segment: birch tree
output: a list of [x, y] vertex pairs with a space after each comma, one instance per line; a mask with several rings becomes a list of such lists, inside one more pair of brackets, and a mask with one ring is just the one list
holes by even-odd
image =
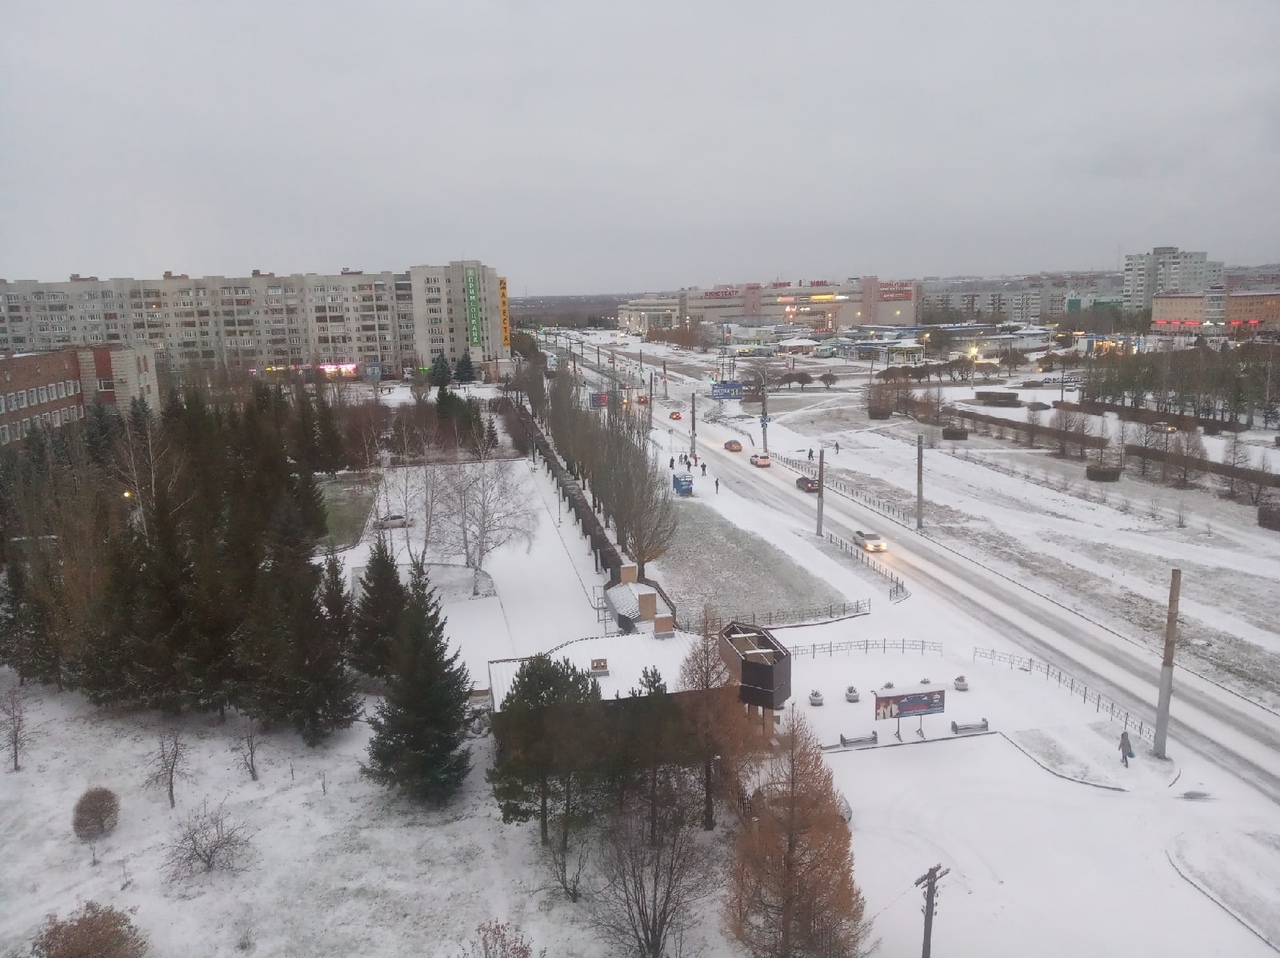
[[451, 500], [453, 545], [473, 573], [473, 595], [479, 595], [482, 571], [489, 556], [496, 550], [510, 543], [522, 543], [531, 548], [537, 518], [530, 507], [519, 474], [509, 468], [509, 462], [482, 457], [475, 461], [459, 464], [450, 477], [449, 496]]

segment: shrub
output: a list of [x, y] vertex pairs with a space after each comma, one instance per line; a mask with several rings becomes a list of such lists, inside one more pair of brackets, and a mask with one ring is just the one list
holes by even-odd
[[967, 440], [968, 434], [968, 430], [957, 427], [944, 427], [942, 433], [942, 438], [946, 440]]
[[87, 790], [76, 803], [73, 816], [73, 828], [77, 837], [84, 841], [95, 841], [111, 833], [117, 824], [119, 811], [119, 800], [115, 793], [103, 787], [95, 787]]
[[1115, 482], [1119, 481], [1121, 470], [1119, 466], [1104, 466], [1091, 464], [1086, 466], [1086, 476], [1088, 480], [1099, 482]]
[[165, 864], [170, 877], [175, 880], [201, 872], [212, 871], [216, 869], [234, 871], [240, 867], [244, 857], [251, 849], [250, 837], [244, 826], [235, 823], [220, 805], [210, 811], [206, 800], [199, 809], [191, 812], [170, 843], [166, 847]]
[[134, 924], [129, 913], [90, 901], [66, 919], [59, 920], [53, 915], [49, 916], [45, 926], [32, 942], [31, 955], [35, 958], [142, 958], [148, 953], [149, 941]]
[[1261, 527], [1275, 531], [1280, 531], [1280, 507], [1270, 506], [1261, 506], [1258, 510], [1258, 523]]

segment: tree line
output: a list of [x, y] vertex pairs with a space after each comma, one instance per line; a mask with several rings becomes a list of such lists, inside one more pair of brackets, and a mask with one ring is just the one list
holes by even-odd
[[[568, 661], [539, 656], [523, 662], [493, 719], [497, 754], [488, 778], [505, 822], [537, 820], [547, 865], [555, 883], [571, 901], [583, 903], [589, 922], [620, 952], [652, 957], [679, 954], [683, 937], [705, 917], [711, 890], [726, 887], [723, 915], [727, 929], [754, 955], [859, 955], [871, 944], [861, 894], [854, 883], [849, 831], [817, 738], [798, 713], [792, 711], [773, 748], [759, 717], [747, 714], [707, 616], [683, 663], [674, 689], [656, 669], [648, 668], [626, 698], [603, 700], [597, 680]], [[727, 859], [698, 835], [717, 826], [717, 808], [733, 835]]]

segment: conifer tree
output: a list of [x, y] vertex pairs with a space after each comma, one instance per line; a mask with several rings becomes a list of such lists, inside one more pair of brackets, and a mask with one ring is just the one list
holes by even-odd
[[380, 678], [388, 675], [392, 660], [393, 643], [401, 613], [405, 606], [407, 596], [386, 537], [380, 534], [374, 544], [366, 567], [360, 581], [361, 594], [356, 606], [353, 627], [354, 646], [351, 657], [352, 666], [366, 675]]
[[335, 412], [326, 395], [326, 387], [323, 381], [317, 385], [315, 401], [317, 444], [316, 455], [316, 470], [332, 476], [346, 466], [346, 457], [340, 430]]
[[468, 352], [464, 352], [457, 362], [456, 368], [454, 374], [454, 379], [460, 383], [470, 383], [475, 381], [476, 377], [472, 361]]
[[442, 352], [435, 356], [428, 374], [428, 383], [432, 386], [443, 388], [447, 387], [453, 380], [453, 375], [448, 360]]
[[485, 436], [486, 445], [491, 449], [497, 448], [499, 444], [499, 440], [494, 420], [491, 416], [486, 423]]
[[395, 658], [385, 698], [369, 722], [374, 732], [368, 748], [369, 764], [362, 767], [362, 773], [380, 784], [396, 787], [415, 799], [441, 804], [447, 802], [461, 785], [470, 768], [470, 752], [463, 743], [470, 678], [456, 651], [450, 654], [438, 600], [429, 585], [424, 565], [420, 559], [414, 561], [406, 603], [397, 630]]

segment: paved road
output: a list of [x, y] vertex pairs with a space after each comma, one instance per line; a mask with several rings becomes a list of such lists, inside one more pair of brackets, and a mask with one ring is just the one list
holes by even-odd
[[[894, 527], [893, 551], [877, 558], [905, 579], [909, 588], [927, 590], [1035, 658], [1050, 661], [1137, 715], [1154, 716], [1159, 674], [1157, 655], [1075, 612], [990, 571], [927, 537]], [[1258, 789], [1271, 800], [1280, 803], [1280, 717], [1193, 674], [1179, 669], [1175, 676], [1174, 700], [1170, 725], [1171, 753], [1181, 743]], [[722, 442], [737, 435], [714, 425], [699, 423], [699, 449], [718, 460], [717, 473], [737, 494], [759, 501], [763, 507], [790, 515], [807, 524], [814, 520], [814, 497], [794, 489], [794, 472], [777, 464], [768, 471], [751, 468], [744, 454], [724, 453]], [[853, 527], [887, 528], [892, 524], [868, 508], [830, 492], [825, 499], [825, 528], [850, 541]], [[1081, 597], [1082, 608], [1088, 608], [1087, 597]]]

